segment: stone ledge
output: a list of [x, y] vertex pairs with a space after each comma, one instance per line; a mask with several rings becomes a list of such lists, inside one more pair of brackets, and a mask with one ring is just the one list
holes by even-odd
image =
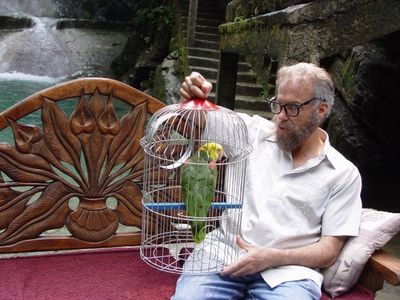
[[34, 22], [31, 18], [25, 17], [4, 16], [0, 16], [0, 27], [2, 30], [7, 29], [11, 29], [28, 28], [33, 27], [34, 23]]
[[323, 58], [340, 52], [384, 35], [400, 30], [400, 0], [384, 0], [380, 1], [364, 0], [324, 0], [291, 6], [285, 9], [237, 22], [222, 24], [219, 28], [221, 35], [220, 49], [225, 52], [260, 54], [282, 59], [282, 62], [306, 60], [316, 62]]

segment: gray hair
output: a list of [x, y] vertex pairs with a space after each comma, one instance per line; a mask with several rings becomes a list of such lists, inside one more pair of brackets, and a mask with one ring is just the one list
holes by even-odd
[[321, 99], [327, 102], [329, 107], [325, 119], [329, 116], [332, 107], [334, 103], [334, 87], [332, 79], [328, 72], [324, 69], [315, 65], [316, 64], [302, 62], [289, 66], [284, 66], [279, 69], [277, 74], [276, 85], [276, 90], [278, 90], [281, 83], [288, 78], [298, 80], [307, 84], [311, 84], [313, 88], [313, 97]]

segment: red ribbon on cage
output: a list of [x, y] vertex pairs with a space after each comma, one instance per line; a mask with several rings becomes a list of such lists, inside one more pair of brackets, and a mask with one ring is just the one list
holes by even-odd
[[218, 106], [214, 103], [207, 99], [193, 98], [188, 100], [183, 101], [180, 105], [185, 108], [191, 109], [206, 110], [214, 110], [218, 109]]

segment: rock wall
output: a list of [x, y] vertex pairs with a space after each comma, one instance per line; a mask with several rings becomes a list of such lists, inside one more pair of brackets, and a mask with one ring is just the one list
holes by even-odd
[[277, 0], [273, 1], [269, 0], [235, 0], [227, 3], [226, 14], [226, 22], [232, 22], [239, 19], [245, 19], [275, 11], [294, 5], [311, 2], [314, 0]]
[[397, 199], [400, 194], [400, 175], [398, 171], [400, 167], [400, 159], [398, 155], [400, 148], [400, 135], [397, 122], [397, 113], [400, 109], [400, 96], [398, 92], [398, 87], [400, 80], [400, 31], [356, 47], [344, 55], [340, 55], [330, 58], [331, 63], [326, 65], [333, 77], [338, 91], [334, 109], [327, 125], [327, 129], [331, 136], [333, 144], [358, 166], [363, 178], [363, 201], [366, 206], [395, 211], [400, 211], [400, 206]]
[[57, 7], [60, 16], [66, 18], [93, 19], [128, 21], [132, 19], [135, 16], [136, 4], [141, 1], [116, 0], [52, 0]]
[[[160, 1], [153, 0], [149, 1], [139, 1], [135, 3], [134, 14], [132, 21], [135, 25], [123, 51], [113, 62], [112, 67], [115, 72], [118, 79], [139, 89], [144, 90], [149, 93], [153, 93], [153, 85], [152, 81], [157, 68], [167, 56], [170, 51], [170, 41], [174, 23], [173, 12], [173, 1], [165, 0]], [[156, 97], [160, 95], [151, 94]]]

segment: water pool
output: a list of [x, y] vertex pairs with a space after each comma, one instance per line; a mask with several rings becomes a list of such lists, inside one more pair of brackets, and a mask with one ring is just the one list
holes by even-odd
[[[0, 112], [2, 112], [16, 103], [37, 92], [46, 88], [62, 82], [64, 80], [47, 77], [27, 75], [20, 73], [0, 73]], [[34, 125], [42, 128], [41, 117], [41, 111], [39, 110], [18, 120], [19, 123]], [[117, 117], [121, 118], [125, 114], [130, 111], [131, 107], [127, 104], [117, 100], [118, 101], [114, 101], [114, 106]], [[14, 145], [13, 135], [10, 126], [0, 131], [0, 143], [5, 142]], [[56, 102], [67, 115], [71, 114], [77, 102], [77, 99], [73, 100]]]
[[[28, 75], [20, 73], [2, 73], [0, 76], [0, 110], [1, 112], [12, 106], [14, 104], [32, 94], [43, 89], [53, 85], [60, 81], [54, 78]], [[22, 119], [22, 123], [41, 126], [40, 112], [36, 112], [29, 115]], [[0, 142], [4, 142], [14, 144], [12, 133], [9, 127], [0, 132]]]

